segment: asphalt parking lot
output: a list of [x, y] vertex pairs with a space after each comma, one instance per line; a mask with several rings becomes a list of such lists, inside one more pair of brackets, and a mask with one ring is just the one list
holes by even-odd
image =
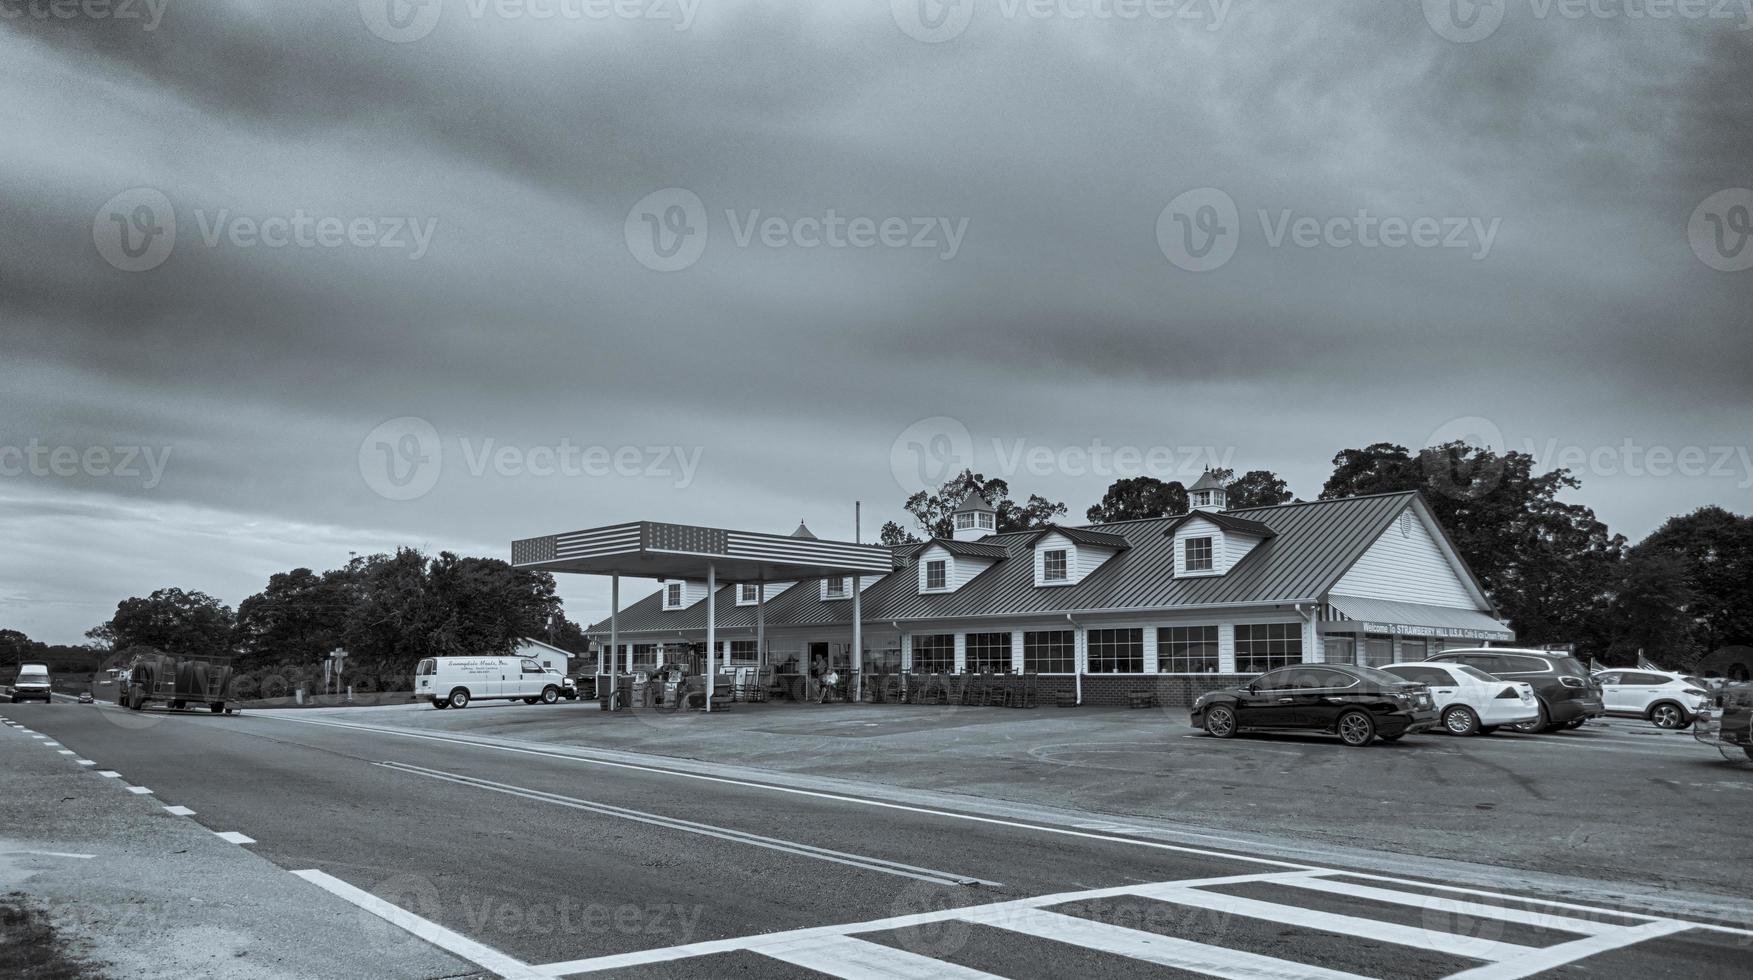
[[[249, 711], [236, 717], [35, 704], [1, 706], [0, 750], [95, 762], [83, 775], [117, 807], [204, 826], [285, 877], [284, 895], [356, 907], [326, 930], [385, 952], [437, 948], [499, 976], [1163, 976], [1191, 972], [1284, 977], [1493, 975], [1705, 975], [1733, 971], [1752, 936], [1753, 904], [1738, 894], [1750, 849], [1736, 834], [1753, 775], [1685, 737], [1611, 725], [1559, 737], [1456, 739], [1435, 735], [1357, 750], [1319, 738], [1205, 739], [1168, 712], [910, 708], [903, 706], [743, 706], [715, 717], [603, 714], [588, 704]], [[1713, 855], [1656, 847], [1666, 840], [1704, 841]]]

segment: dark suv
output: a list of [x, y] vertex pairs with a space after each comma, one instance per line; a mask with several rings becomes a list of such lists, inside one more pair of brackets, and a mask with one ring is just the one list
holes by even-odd
[[1529, 733], [1579, 728], [1587, 719], [1604, 715], [1601, 688], [1582, 664], [1570, 654], [1539, 650], [1514, 648], [1481, 648], [1475, 649], [1448, 650], [1428, 658], [1432, 661], [1465, 664], [1505, 680], [1527, 682], [1532, 686], [1539, 702], [1540, 716], [1536, 721], [1510, 726], [1514, 730]]

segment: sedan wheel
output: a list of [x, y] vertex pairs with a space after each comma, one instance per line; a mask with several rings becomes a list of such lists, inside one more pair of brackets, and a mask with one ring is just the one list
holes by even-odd
[[1665, 729], [1677, 729], [1683, 727], [1686, 723], [1685, 712], [1677, 705], [1670, 702], [1665, 702], [1655, 706], [1650, 713], [1650, 719], [1657, 727]]
[[1205, 720], [1205, 730], [1216, 738], [1229, 738], [1234, 736], [1237, 730], [1236, 717], [1233, 709], [1224, 705], [1217, 705], [1207, 710]]
[[1345, 744], [1352, 747], [1367, 746], [1375, 737], [1375, 724], [1366, 712], [1353, 710], [1339, 717], [1337, 725], [1337, 732]]
[[1441, 719], [1445, 728], [1450, 734], [1458, 736], [1471, 736], [1477, 734], [1480, 730], [1479, 720], [1477, 716], [1468, 706], [1453, 706], [1444, 711]]

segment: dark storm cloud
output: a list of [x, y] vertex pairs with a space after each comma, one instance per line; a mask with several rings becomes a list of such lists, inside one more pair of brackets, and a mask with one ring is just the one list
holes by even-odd
[[[1514, 441], [1729, 440], [1747, 403], [1749, 276], [1707, 269], [1688, 247], [1687, 216], [1712, 191], [1745, 184], [1753, 150], [1752, 39], [1733, 25], [1536, 20], [1519, 4], [1495, 36], [1467, 45], [1437, 37], [1416, 4], [1234, 4], [1223, 27], [980, 17], [955, 41], [921, 45], [898, 30], [886, 7], [707, 4], [686, 32], [661, 23], [474, 18], [453, 2], [429, 37], [393, 45], [367, 31], [357, 2], [172, 4], [156, 31], [110, 22], [12, 20], [0, 25], [0, 71], [17, 97], [0, 109], [1, 445], [138, 446], [171, 453], [161, 487], [101, 474], [7, 482], [16, 513], [65, 530], [156, 523], [134, 543], [169, 541], [162, 514], [174, 511], [203, 544], [222, 527], [263, 568], [303, 536], [333, 550], [348, 537], [474, 548], [522, 534], [640, 516], [787, 528], [799, 517], [846, 524], [839, 501], [863, 496], [880, 524], [904, 493], [888, 472], [891, 443], [915, 419], [947, 414], [967, 425], [978, 443], [1211, 445], [1282, 472], [1311, 497], [1334, 449], [1385, 439], [1415, 444], [1453, 418], [1487, 415]], [[1455, 218], [1500, 222], [1488, 256], [1445, 250], [1269, 247], [1258, 214]], [[472, 475], [460, 458], [490, 441], [522, 451], [562, 442], [702, 449], [696, 481]], [[735, 241], [737, 220], [818, 218], [827, 213], [966, 221], [957, 252], [772, 247]], [[431, 222], [430, 249], [270, 249], [203, 240], [220, 215], [258, 221], [295, 214]], [[1245, 239], [1224, 268], [1193, 274], [1169, 265], [1154, 235], [1158, 212], [1180, 192], [1210, 185], [1235, 199]], [[108, 265], [92, 244], [100, 205], [130, 187], [156, 187], [175, 204], [179, 240], [163, 266], [136, 275]], [[429, 420], [445, 442], [444, 476], [428, 496], [402, 504], [373, 493], [358, 462], [368, 432], [402, 415]], [[642, 268], [622, 239], [631, 206], [672, 185], [700, 195], [711, 235], [702, 259], [676, 274]], [[1747, 500], [1732, 484], [1685, 485], [1680, 499], [1598, 479], [1589, 500], [1634, 532], [1693, 502]], [[1107, 483], [1089, 474], [1019, 475], [1011, 483], [1086, 506]], [[157, 578], [206, 574], [167, 556]]]

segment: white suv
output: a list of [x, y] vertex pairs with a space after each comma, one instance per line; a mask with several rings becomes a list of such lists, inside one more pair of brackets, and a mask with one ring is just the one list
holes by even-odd
[[1704, 686], [1683, 675], [1665, 672], [1635, 669], [1612, 669], [1593, 675], [1602, 688], [1604, 709], [1608, 715], [1643, 717], [1664, 729], [1679, 729], [1689, 724], [1699, 711], [1711, 705], [1711, 696]]

